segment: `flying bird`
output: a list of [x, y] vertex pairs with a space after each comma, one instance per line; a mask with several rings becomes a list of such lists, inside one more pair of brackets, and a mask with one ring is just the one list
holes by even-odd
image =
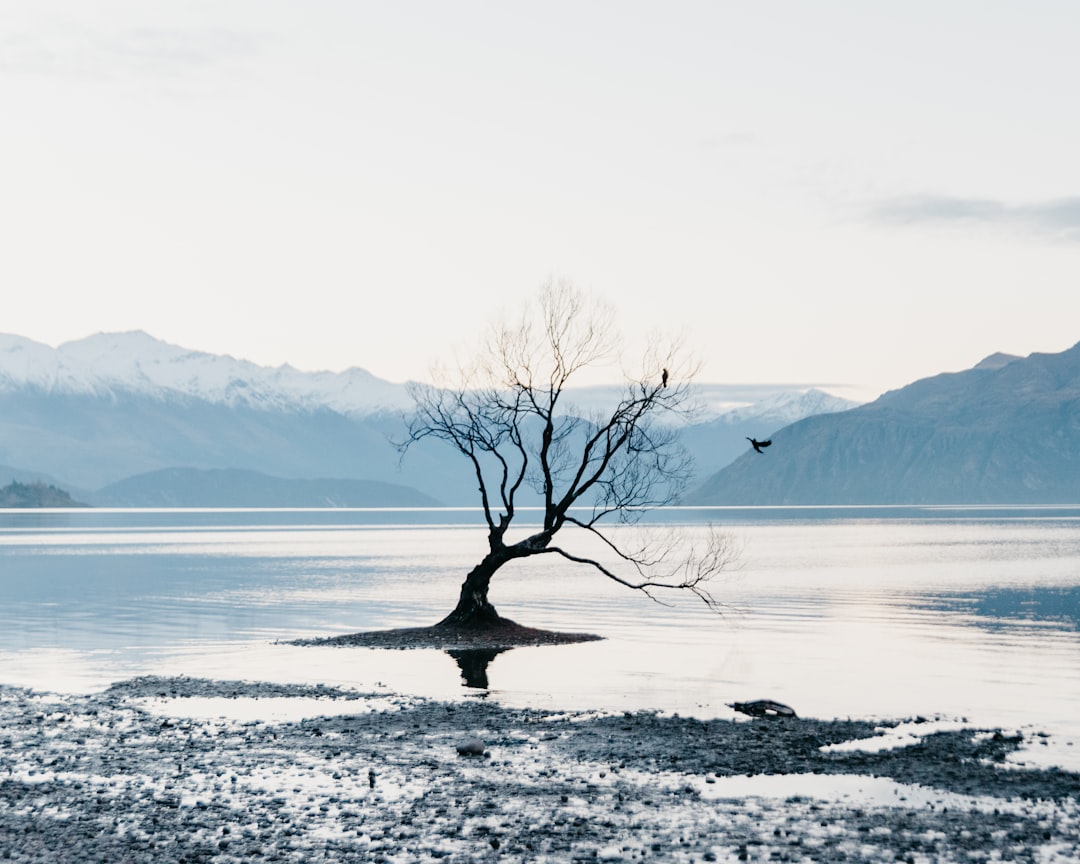
[[751, 443], [754, 449], [758, 453], [762, 453], [764, 448], [771, 445], [771, 440], [759, 441], [753, 438], [747, 437], [747, 438]]
[[662, 371], [662, 387], [668, 386], [667, 385], [669, 377], [669, 372], [665, 367]]

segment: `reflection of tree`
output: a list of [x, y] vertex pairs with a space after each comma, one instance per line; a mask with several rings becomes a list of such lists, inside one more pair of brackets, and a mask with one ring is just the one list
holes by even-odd
[[471, 688], [482, 689], [488, 689], [487, 667], [496, 656], [510, 649], [504, 648], [497, 649], [476, 649], [448, 650], [447, 653], [455, 660], [459, 667], [464, 685]]

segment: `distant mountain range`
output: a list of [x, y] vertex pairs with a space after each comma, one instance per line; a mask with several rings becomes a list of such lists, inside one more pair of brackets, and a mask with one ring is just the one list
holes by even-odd
[[[122, 506], [475, 506], [475, 483], [466, 462], [444, 445], [425, 441], [401, 459], [393, 443], [404, 436], [404, 417], [411, 404], [405, 385], [382, 380], [361, 369], [307, 374], [287, 366], [270, 369], [241, 360], [182, 349], [138, 333], [96, 335], [55, 349], [19, 337], [0, 335], [0, 481], [52, 484], [91, 504]], [[695, 393], [704, 408], [697, 421], [681, 428], [681, 438], [698, 464], [698, 487], [685, 498], [686, 504], [1080, 503], [1080, 345], [1059, 354], [992, 355], [969, 370], [922, 379], [860, 406], [811, 388], [779, 385], [700, 385]], [[611, 400], [614, 388], [573, 390], [573, 400], [583, 411]], [[745, 437], [772, 438], [773, 445], [760, 455], [750, 450]]]
[[[413, 506], [423, 502], [475, 506], [475, 481], [466, 462], [439, 442], [422, 442], [401, 459], [393, 443], [404, 436], [404, 416], [412, 404], [405, 385], [384, 381], [362, 369], [309, 373], [286, 367], [268, 368], [230, 357], [190, 351], [135, 332], [98, 335], [52, 348], [21, 337], [0, 334], [0, 480], [41, 481], [62, 486], [82, 501], [111, 506]], [[745, 447], [744, 435], [763, 436], [811, 413], [848, 409], [853, 403], [807, 387], [777, 385], [701, 385], [696, 391], [703, 410], [698, 422], [683, 429], [684, 440], [698, 464], [701, 480], [734, 459]], [[574, 401], [584, 409], [609, 401], [616, 388], [589, 388], [574, 391]]]
[[1080, 503], [1080, 344], [1058, 354], [1035, 353], [1026, 358], [996, 353], [967, 371], [937, 375], [887, 393], [875, 401], [840, 413], [824, 413], [806, 417], [772, 434], [772, 446], [760, 455], [750, 450], [715, 474], [685, 499], [688, 504], [739, 505], [821, 504]]

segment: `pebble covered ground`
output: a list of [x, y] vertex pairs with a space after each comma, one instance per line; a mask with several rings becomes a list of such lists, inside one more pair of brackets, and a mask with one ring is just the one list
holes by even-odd
[[[1064, 771], [1017, 768], [1004, 760], [1026, 742], [1019, 736], [969, 728], [934, 731], [912, 745], [874, 752], [830, 746], [881, 735], [881, 722], [793, 719], [701, 720], [656, 714], [574, 715], [504, 708], [476, 698], [454, 703], [311, 687], [141, 677], [94, 695], [62, 696], [0, 687], [0, 857], [14, 862], [404, 862], [743, 861], [1070, 862], [1080, 860], [1080, 776]], [[253, 699], [316, 705], [316, 714], [295, 720], [195, 718], [183, 706], [210, 698], [226, 706]], [[736, 778], [768, 774], [848, 780], [851, 795], [735, 794], [727, 784]], [[862, 785], [890, 789], [892, 798], [859, 793]]]

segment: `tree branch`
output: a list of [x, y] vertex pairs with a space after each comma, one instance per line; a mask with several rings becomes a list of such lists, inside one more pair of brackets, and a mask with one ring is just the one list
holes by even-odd
[[[445, 389], [417, 385], [411, 390], [417, 406], [400, 452], [428, 438], [446, 442], [469, 460], [478, 485], [492, 551], [499, 550], [497, 567], [511, 559], [553, 550], [568, 560], [593, 567], [612, 580], [652, 596], [665, 590], [686, 590], [701, 598], [712, 609], [718, 605], [706, 587], [709, 580], [734, 559], [730, 544], [712, 529], [703, 552], [669, 544], [654, 555], [648, 547], [629, 552], [605, 527], [615, 520], [632, 523], [647, 509], [674, 502], [692, 474], [688, 455], [678, 442], [675, 423], [686, 417], [696, 365], [680, 360], [679, 352], [654, 339], [644, 356], [640, 376], [629, 379], [613, 407], [590, 418], [566, 410], [568, 384], [582, 370], [613, 358], [617, 342], [610, 308], [587, 299], [565, 283], [550, 283], [539, 293], [538, 314], [494, 326], [488, 335], [487, 354], [462, 374], [460, 383]], [[517, 513], [518, 500], [525, 481], [541, 497], [544, 530], [508, 547], [504, 538]], [[598, 537], [615, 558], [615, 565], [548, 544], [568, 524]], [[578, 509], [588, 512], [587, 518], [571, 514]], [[621, 575], [615, 568], [628, 569], [631, 575]]]

